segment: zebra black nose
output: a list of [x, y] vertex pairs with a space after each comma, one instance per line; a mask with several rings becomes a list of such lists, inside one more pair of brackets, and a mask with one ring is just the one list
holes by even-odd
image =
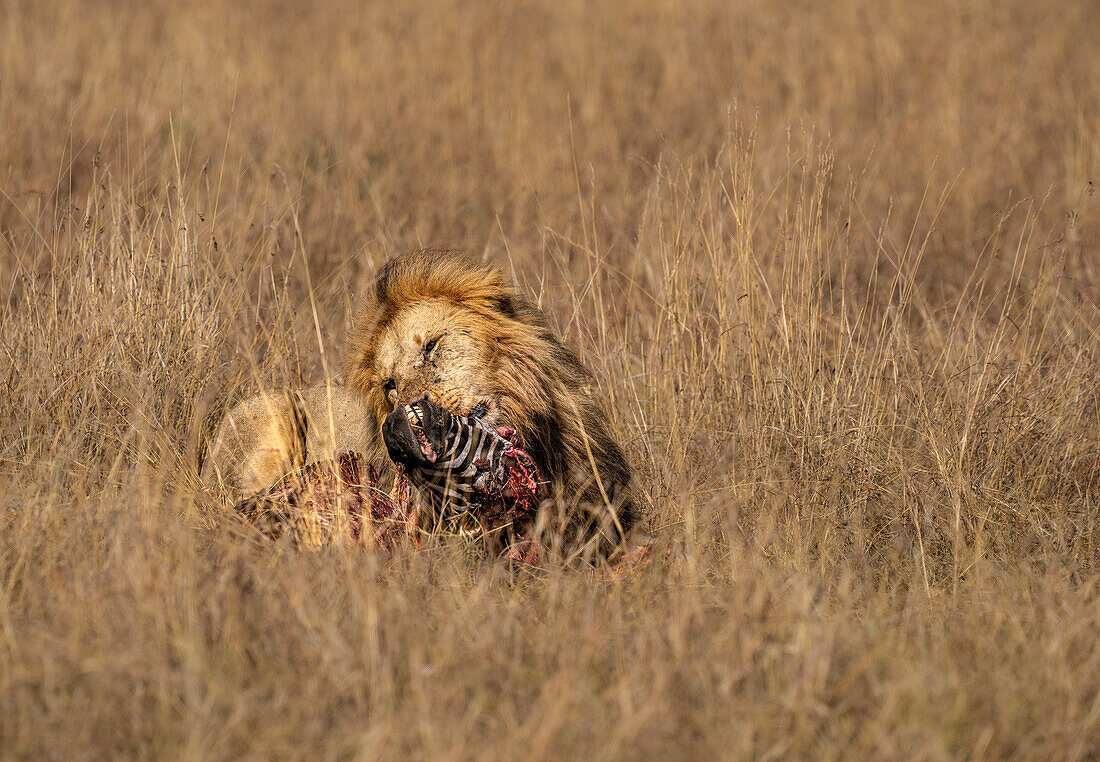
[[404, 406], [399, 405], [387, 416], [382, 426], [382, 436], [391, 459], [396, 463], [407, 465], [416, 463], [422, 460], [422, 452], [406, 414]]

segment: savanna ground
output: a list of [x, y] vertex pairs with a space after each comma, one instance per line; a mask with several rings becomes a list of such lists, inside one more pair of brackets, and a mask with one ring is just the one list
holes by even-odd
[[[1100, 754], [1100, 197], [1100, 6], [1090, 2], [908, 1], [528, 3], [87, 2], [9, 0], [0, 7], [0, 749], [7, 758], [173, 757], [484, 758], [1093, 758]], [[625, 578], [551, 568], [514, 576], [444, 539], [384, 564], [368, 553], [339, 548], [311, 555], [260, 542], [196, 493], [194, 452], [205, 420], [223, 399], [338, 376], [354, 295], [387, 256], [423, 244], [461, 245], [507, 267], [596, 373], [637, 470], [648, 530], [673, 550]]]

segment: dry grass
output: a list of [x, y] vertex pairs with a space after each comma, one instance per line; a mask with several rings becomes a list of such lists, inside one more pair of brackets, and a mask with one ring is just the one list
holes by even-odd
[[[1100, 9], [1093, 3], [834, 0], [826, 3], [581, 2], [364, 4], [348, 2], [141, 3], [10, 0], [0, 10], [0, 480], [0, 749], [11, 758], [151, 757], [530, 758], [1095, 758], [1100, 752], [1100, 251]], [[338, 368], [354, 291], [386, 256], [425, 243], [464, 245], [510, 267], [599, 376], [641, 476], [650, 527], [675, 552], [623, 580], [552, 569], [513, 578], [444, 541], [385, 566], [365, 553], [302, 554], [261, 544], [193, 495], [193, 444], [218, 402], [264, 386], [317, 382]]]

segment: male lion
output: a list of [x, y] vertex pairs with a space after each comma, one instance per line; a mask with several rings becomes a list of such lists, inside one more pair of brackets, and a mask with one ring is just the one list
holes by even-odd
[[[552, 331], [543, 312], [509, 286], [498, 269], [478, 263], [460, 252], [429, 248], [400, 256], [383, 265], [356, 315], [345, 371], [348, 386], [336, 393], [343, 418], [336, 427], [351, 426], [352, 434], [328, 438], [359, 442], [372, 463], [386, 463], [382, 426], [395, 408], [425, 399], [464, 416], [476, 408], [485, 423], [515, 431], [516, 439], [537, 463], [540, 507], [520, 533], [552, 549], [585, 556], [616, 547], [634, 522], [630, 468], [612, 430], [606, 410], [596, 393], [593, 377]], [[225, 421], [250, 421], [253, 454], [262, 443], [269, 457], [250, 459], [262, 461], [262, 478], [270, 479], [272, 471], [331, 455], [332, 447], [308, 442], [308, 432], [320, 421], [322, 430], [332, 428], [331, 395], [309, 390], [284, 397], [286, 404], [251, 403], [255, 415], [247, 415], [240, 404]], [[282, 431], [298, 432], [290, 443]], [[218, 440], [228, 436], [224, 422]]]

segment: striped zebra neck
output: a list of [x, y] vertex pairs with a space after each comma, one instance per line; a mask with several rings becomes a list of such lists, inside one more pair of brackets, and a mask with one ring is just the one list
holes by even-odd
[[491, 484], [502, 453], [512, 445], [491, 427], [477, 418], [452, 415], [447, 435], [447, 445], [434, 464], [422, 463], [408, 472], [410, 480], [444, 517], [452, 517], [471, 510], [485, 494]]

